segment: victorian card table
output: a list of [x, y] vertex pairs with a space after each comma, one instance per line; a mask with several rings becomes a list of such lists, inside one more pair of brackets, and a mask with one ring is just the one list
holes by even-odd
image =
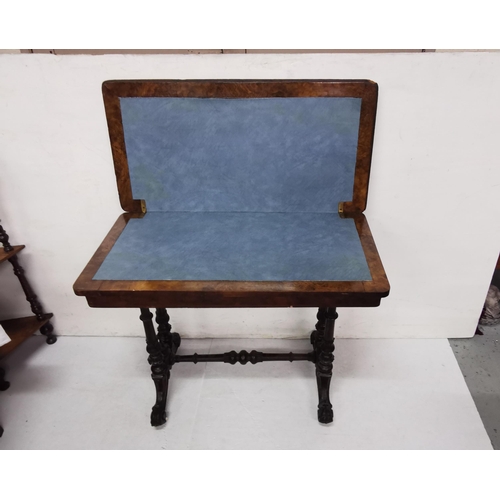
[[[154, 427], [165, 423], [168, 384], [172, 367], [181, 362], [256, 363], [266, 361], [309, 361], [315, 364], [319, 400], [318, 421], [328, 423], [334, 419], [329, 393], [333, 364], [336, 307], [376, 307], [389, 292], [389, 285], [365, 216], [378, 91], [377, 83], [366, 80], [157, 80], [103, 82], [103, 94], [120, 201], [124, 211], [74, 284], [75, 294], [85, 296], [91, 308], [140, 308], [156, 395], [150, 421]], [[240, 307], [318, 307], [317, 322], [311, 337], [312, 351], [305, 353], [228, 352], [219, 354], [178, 354], [180, 335], [172, 331], [167, 308], [235, 308]], [[151, 308], [156, 309], [154, 326]]]

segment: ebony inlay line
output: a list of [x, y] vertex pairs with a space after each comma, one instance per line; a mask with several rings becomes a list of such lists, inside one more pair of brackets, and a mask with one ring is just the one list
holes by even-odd
[[195, 363], [202, 362], [222, 362], [232, 364], [240, 363], [244, 365], [249, 362], [253, 364], [265, 361], [287, 361], [291, 362], [296, 361], [315, 361], [315, 352], [303, 353], [266, 353], [255, 351], [248, 352], [244, 350], [237, 353], [236, 351], [232, 351], [220, 354], [208, 354], [176, 355], [173, 362], [191, 362]]

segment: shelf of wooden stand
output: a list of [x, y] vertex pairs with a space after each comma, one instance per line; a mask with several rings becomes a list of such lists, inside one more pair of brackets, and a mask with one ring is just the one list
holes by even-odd
[[52, 313], [44, 314], [44, 319], [40, 321], [34, 316], [13, 319], [0, 321], [1, 326], [4, 328], [7, 334], [12, 340], [0, 348], [0, 358], [2, 358], [8, 354], [28, 338], [32, 336], [37, 331], [51, 319], [53, 315]]
[[17, 246], [13, 246], [13, 250], [9, 252], [5, 252], [3, 248], [1, 246], [0, 249], [0, 263], [7, 260], [15, 255], [25, 248], [25, 245], [19, 245]]

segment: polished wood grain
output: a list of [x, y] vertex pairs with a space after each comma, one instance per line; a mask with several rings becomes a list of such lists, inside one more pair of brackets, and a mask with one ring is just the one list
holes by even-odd
[[374, 240], [367, 220], [363, 213], [353, 216], [360, 240], [371, 275], [373, 281], [364, 281], [363, 284], [365, 292], [370, 293], [381, 293], [381, 297], [389, 296], [390, 286]]
[[339, 307], [374, 307], [380, 304], [380, 300], [389, 294], [389, 284], [366, 219], [363, 214], [357, 214], [354, 219], [373, 281], [292, 281], [288, 282], [226, 281], [153, 281], [91, 280], [97, 271], [130, 219], [142, 217], [142, 214], [128, 214], [121, 215], [75, 283], [74, 288], [76, 295], [85, 296], [91, 307], [146, 307], [150, 308], [169, 307], [187, 307], [191, 308], [214, 307]]
[[0, 263], [1, 263], [8, 260], [21, 251], [25, 248], [25, 245], [16, 245], [18, 246], [13, 246], [11, 251], [6, 252], [4, 251], [0, 248]]
[[352, 201], [344, 201], [344, 213], [347, 214], [362, 212], [366, 209], [371, 165], [376, 115], [378, 96], [378, 84], [371, 82], [365, 86], [365, 90], [362, 101], [360, 116], [360, 126], [358, 138], [358, 145]]
[[0, 358], [2, 358], [11, 352], [23, 342], [34, 334], [38, 330], [48, 323], [53, 316], [50, 312], [49, 314], [44, 314], [41, 320], [34, 316], [5, 320], [0, 322], [1, 325], [5, 330], [11, 341], [0, 348]]
[[353, 193], [352, 200], [343, 200], [345, 214], [361, 212], [366, 208], [378, 94], [378, 84], [369, 80], [127, 80], [103, 82], [102, 88], [114, 163], [120, 201], [122, 208], [127, 212], [142, 213], [142, 201], [147, 207], [147, 200], [138, 200], [133, 198], [126, 151], [119, 97], [178, 97], [211, 98], [330, 97], [354, 97], [362, 99], [358, 145]]
[[128, 167], [125, 144], [120, 105], [118, 96], [108, 90], [109, 89], [104, 83], [102, 87], [106, 114], [114, 164], [115, 174], [117, 181], [120, 203], [123, 210], [127, 212], [132, 212], [139, 213], [142, 211], [141, 204], [141, 200], [134, 200], [133, 198], [130, 177]]
[[109, 232], [104, 240], [98, 248], [87, 265], [82, 272], [76, 281], [73, 287], [76, 295], [86, 295], [89, 293], [96, 292], [101, 285], [101, 281], [92, 280], [93, 277], [97, 272], [102, 263], [124, 229], [128, 221], [133, 217], [139, 217], [138, 213], [135, 215], [127, 213], [119, 216], [117, 220]]

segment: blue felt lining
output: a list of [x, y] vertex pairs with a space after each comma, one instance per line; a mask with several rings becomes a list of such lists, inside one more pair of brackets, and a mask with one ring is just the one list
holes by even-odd
[[352, 200], [361, 102], [359, 98], [312, 97], [304, 98], [248, 98], [240, 99], [200, 98], [168, 98], [120, 97], [120, 103], [133, 198], [146, 200], [148, 211], [283, 212], [337, 213], [338, 202]]
[[139, 219], [131, 219], [94, 277], [97, 280], [201, 280], [274, 281], [361, 281], [372, 280], [353, 219], [341, 219], [337, 214], [283, 213], [152, 212]]

